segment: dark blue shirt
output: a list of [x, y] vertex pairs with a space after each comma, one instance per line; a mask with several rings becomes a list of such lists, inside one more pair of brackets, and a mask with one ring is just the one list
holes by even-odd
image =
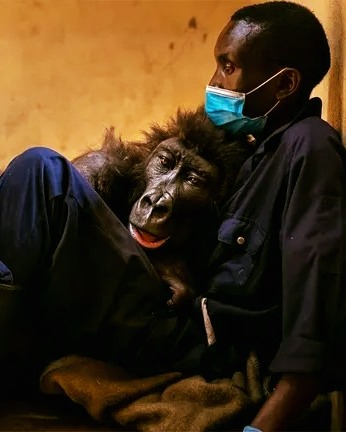
[[238, 177], [237, 189], [225, 208], [224, 218], [218, 233], [218, 244], [210, 262], [211, 281], [205, 294], [208, 298], [208, 309], [218, 341], [235, 344], [243, 348], [256, 349], [273, 373], [322, 373], [326, 376], [341, 376], [346, 365], [346, 288], [345, 281], [346, 227], [345, 201], [346, 189], [346, 153], [338, 134], [332, 127], [320, 118], [321, 101], [315, 98], [310, 100], [305, 110], [290, 123], [279, 129], [258, 146], [257, 152], [243, 165]]

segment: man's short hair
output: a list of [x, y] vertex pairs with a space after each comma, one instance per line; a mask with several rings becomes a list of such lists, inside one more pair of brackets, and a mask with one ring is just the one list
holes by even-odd
[[320, 22], [310, 10], [299, 4], [286, 1], [270, 1], [270, 2], [251, 5], [240, 9], [232, 15], [231, 21], [243, 21], [249, 24], [255, 24], [258, 30], [254, 34], [252, 42], [256, 44], [256, 50], [260, 42], [261, 56], [268, 66], [293, 67], [301, 72], [303, 83], [303, 89], [309, 93], [321, 81], [328, 71], [330, 66], [330, 51], [328, 41], [324, 30]]

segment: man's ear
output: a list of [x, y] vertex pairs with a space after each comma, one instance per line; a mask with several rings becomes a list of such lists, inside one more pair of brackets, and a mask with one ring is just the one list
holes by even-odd
[[297, 69], [293, 68], [287, 68], [278, 76], [277, 85], [277, 100], [282, 100], [298, 92], [301, 86], [302, 79], [301, 74]]

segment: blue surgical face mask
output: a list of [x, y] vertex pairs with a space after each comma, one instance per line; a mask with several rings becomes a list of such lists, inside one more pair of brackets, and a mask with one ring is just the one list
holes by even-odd
[[280, 101], [277, 101], [271, 109], [262, 116], [251, 118], [243, 115], [243, 110], [246, 96], [256, 91], [285, 70], [287, 69], [284, 68], [251, 91], [244, 93], [222, 89], [220, 88], [208, 85], [206, 86], [205, 101], [205, 109], [207, 114], [210, 119], [216, 126], [220, 126], [232, 132], [233, 137], [238, 137], [242, 135], [256, 134], [262, 130], [266, 123], [268, 114], [278, 105]]

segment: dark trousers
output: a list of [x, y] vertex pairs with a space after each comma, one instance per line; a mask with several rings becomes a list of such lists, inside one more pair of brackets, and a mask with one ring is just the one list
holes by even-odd
[[132, 238], [128, 231], [110, 210], [90, 185], [65, 158], [53, 151], [45, 148], [32, 148], [13, 160], [0, 178], [0, 283], [0, 358], [20, 357], [27, 364], [41, 365], [64, 354], [78, 353], [103, 357], [143, 373], [150, 373], [169, 368], [176, 357], [194, 341], [194, 331], [186, 318], [170, 316], [165, 313], [167, 293], [143, 251]]

